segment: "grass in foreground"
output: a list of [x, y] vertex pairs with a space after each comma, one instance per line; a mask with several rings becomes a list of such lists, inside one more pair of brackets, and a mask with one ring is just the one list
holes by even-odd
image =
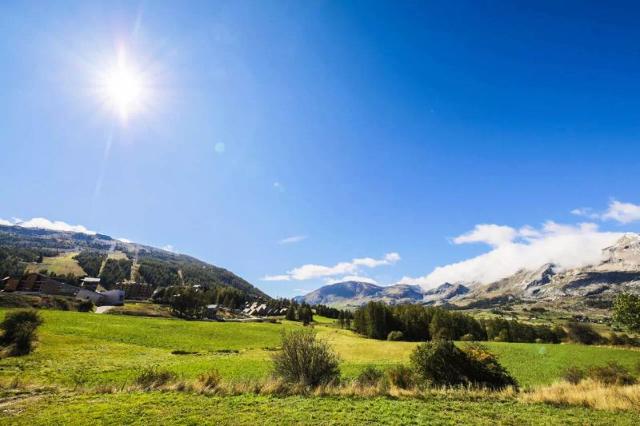
[[215, 396], [178, 392], [160, 392], [156, 391], [107, 394], [52, 394], [3, 403], [0, 407], [0, 424], [23, 425], [74, 424], [80, 425], [107, 424], [175, 424], [184, 425], [207, 424], [381, 424], [469, 424], [492, 425], [500, 424], [537, 425], [573, 424], [578, 425], [631, 425], [637, 423], [637, 413], [623, 412], [595, 411], [579, 407], [557, 407], [539, 404], [522, 404], [513, 399], [480, 398], [476, 399], [443, 395], [432, 395], [426, 399], [398, 399], [379, 397], [368, 398], [299, 396], [279, 397], [247, 394], [236, 396]]

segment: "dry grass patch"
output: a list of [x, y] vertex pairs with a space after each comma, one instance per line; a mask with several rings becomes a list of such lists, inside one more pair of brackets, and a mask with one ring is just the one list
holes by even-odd
[[640, 385], [631, 385], [627, 386], [613, 385], [608, 385], [589, 379], [576, 384], [564, 382], [557, 383], [549, 386], [533, 389], [532, 391], [521, 394], [520, 399], [525, 402], [534, 403], [545, 403], [555, 405], [572, 405], [603, 410], [627, 410], [640, 411]]

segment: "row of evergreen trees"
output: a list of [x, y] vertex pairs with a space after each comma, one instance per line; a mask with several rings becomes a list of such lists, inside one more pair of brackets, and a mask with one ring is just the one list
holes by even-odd
[[355, 311], [353, 323], [355, 331], [370, 338], [416, 341], [427, 341], [439, 339], [450, 340], [472, 340], [476, 341], [497, 340], [513, 342], [543, 342], [558, 343], [564, 335], [564, 330], [551, 328], [546, 326], [537, 326], [499, 319], [479, 321], [468, 315], [435, 307], [426, 307], [419, 305], [408, 305], [390, 306], [380, 302], [371, 302]]
[[285, 318], [292, 321], [299, 321], [306, 325], [310, 324], [313, 320], [313, 312], [309, 304], [304, 303], [300, 304], [294, 301], [292, 301], [287, 310]]

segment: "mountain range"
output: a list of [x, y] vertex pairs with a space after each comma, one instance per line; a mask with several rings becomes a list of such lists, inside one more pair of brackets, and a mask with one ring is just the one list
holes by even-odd
[[437, 305], [444, 304], [456, 306], [463, 308], [494, 307], [514, 302], [550, 304], [567, 308], [574, 306], [608, 306], [615, 295], [623, 292], [640, 293], [640, 235], [631, 233], [625, 235], [612, 246], [603, 248], [601, 262], [578, 268], [564, 269], [554, 264], [545, 264], [533, 270], [521, 270], [512, 275], [491, 283], [444, 283], [435, 288], [426, 290], [417, 285], [399, 284], [388, 286], [381, 286], [368, 283], [350, 281], [324, 286], [303, 296], [298, 297], [298, 301], [313, 304], [322, 304], [349, 307], [359, 306], [370, 301], [381, 301], [392, 304], [410, 303], [433, 304]]

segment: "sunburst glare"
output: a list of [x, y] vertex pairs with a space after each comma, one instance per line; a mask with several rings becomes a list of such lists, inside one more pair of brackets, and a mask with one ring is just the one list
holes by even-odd
[[121, 48], [118, 53], [117, 61], [113, 66], [102, 73], [99, 80], [99, 93], [108, 108], [117, 114], [123, 122], [127, 121], [131, 115], [143, 110], [146, 103], [149, 99], [148, 83], [143, 72], [134, 65], [128, 58], [125, 50]]

